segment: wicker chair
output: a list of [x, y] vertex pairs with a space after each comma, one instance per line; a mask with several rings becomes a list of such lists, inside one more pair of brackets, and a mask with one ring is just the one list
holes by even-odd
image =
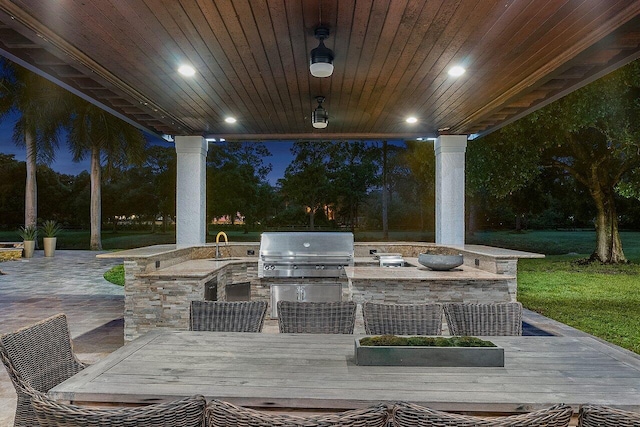
[[307, 416], [285, 415], [262, 412], [238, 406], [218, 400], [212, 400], [208, 405], [206, 411], [207, 427], [271, 427], [275, 426], [282, 427], [292, 427], [296, 426], [311, 427], [327, 427], [331, 426], [350, 427], [382, 427], [387, 425], [389, 414], [388, 408], [384, 405], [379, 405], [366, 408], [330, 414], [322, 414]]
[[580, 410], [578, 427], [640, 427], [640, 413], [627, 411], [604, 406], [590, 405], [584, 405]]
[[436, 303], [422, 304], [384, 304], [365, 302], [363, 305], [363, 313], [365, 330], [367, 334], [374, 334], [379, 335], [384, 334], [407, 335], [440, 335], [442, 331], [443, 308], [441, 304]]
[[190, 309], [190, 330], [195, 331], [245, 332], [261, 332], [264, 322], [268, 304], [264, 301], [247, 301], [235, 302], [213, 301], [192, 301]]
[[479, 304], [477, 303], [453, 303], [445, 304], [444, 311], [447, 322], [451, 335], [498, 336], [522, 335], [522, 305], [518, 302], [508, 302], [504, 303]]
[[117, 408], [83, 407], [61, 403], [51, 399], [44, 395], [39, 393], [32, 397], [32, 404], [39, 423], [33, 426], [46, 427], [202, 427], [204, 422], [204, 414], [206, 403], [205, 397], [200, 396], [194, 396], [170, 402], [154, 404], [146, 406]]
[[435, 426], [442, 427], [446, 426], [463, 427], [479, 426], [494, 427], [507, 427], [511, 426], [524, 427], [534, 426], [555, 427], [568, 426], [573, 412], [571, 406], [560, 404], [544, 409], [528, 413], [508, 416], [493, 417], [489, 418], [449, 413], [431, 409], [413, 404], [398, 401], [392, 410], [392, 417], [396, 427], [420, 427]]
[[82, 370], [86, 365], [80, 362], [74, 355], [66, 317], [64, 314], [58, 314], [28, 327], [0, 336], [0, 358], [5, 366], [17, 392], [17, 406], [15, 416], [14, 426], [27, 427], [38, 426], [31, 403], [31, 395], [24, 390], [31, 389], [41, 392], [45, 392]]
[[336, 302], [302, 302], [278, 301], [277, 305], [280, 333], [353, 334], [355, 322], [356, 303], [352, 301]]

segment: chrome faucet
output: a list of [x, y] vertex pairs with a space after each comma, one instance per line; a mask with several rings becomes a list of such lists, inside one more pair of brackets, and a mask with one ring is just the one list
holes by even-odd
[[220, 237], [222, 236], [224, 237], [225, 245], [225, 246], [228, 245], [228, 238], [225, 232], [221, 231], [216, 236], [216, 258], [220, 258], [219, 243]]

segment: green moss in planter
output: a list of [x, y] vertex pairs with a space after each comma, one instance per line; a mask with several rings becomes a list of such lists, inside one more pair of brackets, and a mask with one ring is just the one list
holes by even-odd
[[425, 336], [403, 337], [392, 335], [382, 335], [378, 336], [367, 337], [360, 339], [360, 346], [415, 346], [438, 347], [497, 347], [494, 343], [474, 337], [464, 336], [456, 336], [448, 338], [444, 337], [429, 337]]
[[355, 338], [355, 364], [366, 366], [414, 366], [437, 367], [504, 367], [504, 349], [490, 342], [473, 337], [431, 337], [425, 336], [401, 337], [390, 335]]

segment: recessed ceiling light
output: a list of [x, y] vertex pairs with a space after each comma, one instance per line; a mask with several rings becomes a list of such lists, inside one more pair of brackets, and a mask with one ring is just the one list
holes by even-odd
[[406, 120], [406, 122], [412, 124], [417, 123], [418, 119], [415, 117], [408, 117]]
[[227, 117], [226, 119], [225, 117], [225, 122], [231, 124], [236, 123], [237, 120], [233, 117]]
[[453, 77], [458, 77], [464, 74], [466, 70], [463, 67], [459, 66], [454, 66], [449, 69], [448, 74]]
[[178, 68], [178, 72], [183, 75], [189, 77], [195, 75], [196, 71], [195, 70], [192, 66], [188, 65], [182, 65]]

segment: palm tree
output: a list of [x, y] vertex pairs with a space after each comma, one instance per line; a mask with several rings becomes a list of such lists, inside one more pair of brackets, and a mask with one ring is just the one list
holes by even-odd
[[132, 163], [138, 163], [142, 162], [146, 144], [146, 140], [138, 129], [105, 111], [82, 99], [75, 98], [72, 116], [69, 123], [69, 130], [68, 139], [75, 161], [79, 161], [90, 155], [91, 197], [90, 211], [91, 215], [91, 227], [90, 250], [101, 250], [101, 187], [103, 162], [106, 175], [109, 176], [120, 168]]
[[17, 117], [13, 132], [13, 139], [16, 144], [26, 149], [25, 227], [37, 225], [37, 192], [36, 165], [37, 161], [50, 163], [54, 158], [59, 139], [59, 131], [68, 118], [68, 92], [56, 85], [28, 70], [5, 60], [0, 60], [0, 119]]

